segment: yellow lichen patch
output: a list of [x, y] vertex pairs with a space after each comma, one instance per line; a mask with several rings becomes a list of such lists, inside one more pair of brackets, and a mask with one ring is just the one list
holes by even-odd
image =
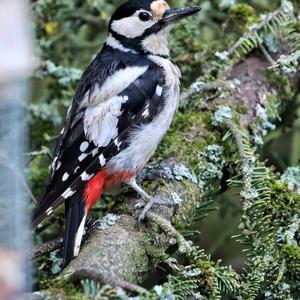
[[59, 24], [56, 22], [49, 22], [45, 24], [45, 31], [46, 31], [48, 35], [54, 35], [57, 31]]
[[156, 18], [160, 18], [164, 15], [165, 11], [169, 9], [170, 7], [166, 1], [160, 0], [156, 0], [158, 1], [153, 1], [151, 5], [151, 9], [154, 17]]

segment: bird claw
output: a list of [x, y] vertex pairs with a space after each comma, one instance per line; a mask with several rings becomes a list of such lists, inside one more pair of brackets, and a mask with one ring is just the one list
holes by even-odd
[[165, 206], [170, 208], [175, 207], [175, 215], [178, 209], [178, 205], [172, 201], [170, 200], [165, 200], [160, 198], [156, 196], [155, 196], [147, 203], [140, 202], [135, 205], [135, 210], [144, 208], [143, 209], [137, 220], [137, 226], [140, 231], [141, 227], [141, 224], [146, 217], [147, 213], [151, 210], [154, 205]]
[[135, 204], [133, 209], [135, 213], [137, 210], [144, 208], [142, 207], [145, 207], [146, 204], [143, 202], [139, 202]]

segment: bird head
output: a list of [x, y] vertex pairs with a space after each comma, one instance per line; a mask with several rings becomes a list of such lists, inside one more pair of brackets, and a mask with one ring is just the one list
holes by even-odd
[[162, 0], [129, 0], [122, 5], [116, 10], [111, 19], [109, 25], [109, 35], [110, 43], [114, 43], [116, 47], [117, 43], [119, 43], [121, 48], [135, 51], [153, 54], [168, 55], [169, 51], [167, 44], [167, 36], [173, 24], [184, 18], [192, 15], [199, 11], [200, 7], [189, 7], [172, 9], [166, 1]]

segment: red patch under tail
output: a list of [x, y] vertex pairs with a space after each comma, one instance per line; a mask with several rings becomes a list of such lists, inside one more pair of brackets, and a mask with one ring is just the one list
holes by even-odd
[[104, 190], [105, 179], [106, 177], [106, 170], [102, 170], [99, 172], [88, 182], [84, 192], [84, 198], [86, 202], [86, 211], [88, 212], [91, 208], [101, 196]]
[[134, 174], [133, 174], [129, 172], [120, 172], [112, 173], [106, 172], [108, 171], [104, 169], [99, 172], [88, 182], [84, 192], [84, 198], [86, 202], [86, 211], [89, 212], [89, 211], [96, 202], [101, 196], [104, 191], [109, 189], [131, 178]]

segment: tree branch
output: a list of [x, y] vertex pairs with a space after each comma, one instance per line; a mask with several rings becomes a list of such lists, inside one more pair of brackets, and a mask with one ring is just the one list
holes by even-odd
[[56, 239], [49, 241], [46, 242], [41, 245], [35, 246], [29, 255], [28, 254], [30, 260], [31, 259], [36, 258], [51, 252], [58, 249], [62, 248], [63, 244], [63, 238], [59, 238], [57, 239]]

